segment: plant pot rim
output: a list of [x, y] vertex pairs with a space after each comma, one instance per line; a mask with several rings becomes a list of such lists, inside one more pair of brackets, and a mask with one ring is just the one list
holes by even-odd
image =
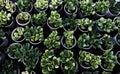
[[18, 19], [18, 15], [24, 13], [28, 14], [30, 18], [32, 18], [31, 17], [30, 13], [26, 12], [19, 12], [21, 13], [17, 14], [16, 19], [17, 24], [21, 26], [25, 26], [29, 24], [30, 23], [30, 19], [25, 23], [21, 24], [22, 23], [19, 23]]
[[107, 11], [103, 14], [96, 13], [98, 12], [96, 11], [95, 10], [95, 15], [99, 16], [100, 17], [104, 17], [105, 16]]
[[120, 13], [116, 14], [113, 14], [110, 10], [110, 9], [109, 7], [107, 13], [112, 16], [118, 16]]
[[118, 43], [118, 38], [117, 40], [118, 32], [113, 38], [114, 41], [116, 45], [120, 46], [120, 43]]
[[102, 64], [100, 64], [100, 67], [105, 71], [112, 71], [109, 69], [107, 69], [102, 66]]
[[[93, 73], [88, 71], [89, 74], [91, 74]], [[80, 73], [83, 74], [85, 74], [85, 72]]]
[[79, 25], [78, 28], [81, 32], [85, 33], [90, 31], [87, 30], [86, 31], [81, 29]]
[[66, 9], [67, 5], [66, 3], [64, 6], [64, 9], [65, 13], [69, 15], [76, 14], [78, 10], [77, 6], [75, 10], [73, 13], [69, 13]]
[[5, 43], [8, 43], [8, 39], [6, 37], [0, 45], [0, 47], [4, 46]]
[[29, 40], [30, 43], [34, 45], [37, 45], [41, 43], [44, 39], [42, 37], [42, 40], [38, 42], [36, 42], [36, 43]]
[[87, 67], [83, 65], [83, 64], [79, 62], [80, 66], [85, 69], [90, 69], [91, 67], [92, 66], [87, 66]]
[[[118, 52], [114, 55], [118, 56], [116, 55], [120, 54], [120, 51], [116, 51]], [[117, 59], [117, 64], [120, 65], [120, 63]]]
[[114, 23], [116, 19], [119, 18], [120, 18], [119, 16], [116, 16], [113, 20]]
[[74, 35], [74, 44], [70, 47], [66, 47], [63, 43], [63, 39], [65, 38], [64, 35], [61, 39], [61, 43], [63, 47], [67, 49], [71, 49], [75, 47], [77, 43], [77, 41]]
[[51, 30], [55, 30], [59, 29], [59, 27], [57, 28], [51, 27], [49, 23], [49, 20], [47, 20], [47, 24], [48, 26]]
[[34, 6], [36, 5], [33, 5], [36, 11], [39, 12], [44, 12], [42, 11], [46, 12], [49, 6], [45, 7], [47, 8], [41, 9], [39, 11], [39, 9]]
[[[14, 43], [10, 44], [7, 50], [8, 51], [10, 46], [16, 45], [20, 45], [22, 48], [22, 44], [18, 43]], [[17, 59], [17, 57], [12, 57], [8, 52], [8, 56], [12, 59]]]
[[11, 23], [8, 25], [3, 26], [7, 28], [8, 28], [12, 26], [14, 22], [13, 20], [13, 16], [11, 16], [12, 20], [11, 18]]
[[17, 27], [12, 31], [11, 36], [12, 40], [16, 42], [22, 42], [26, 39], [24, 38], [21, 40], [15, 40], [13, 37], [14, 32], [19, 28], [24, 28], [22, 27]]
[[33, 5], [31, 1], [30, 4], [30, 9], [27, 11], [22, 11], [18, 6], [18, 10], [21, 12], [32, 12], [33, 8]]

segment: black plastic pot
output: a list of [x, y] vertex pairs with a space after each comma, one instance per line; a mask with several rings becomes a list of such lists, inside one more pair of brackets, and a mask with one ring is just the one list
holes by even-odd
[[40, 44], [43, 40], [43, 38], [41, 41], [37, 42], [33, 42], [29, 40], [30, 43], [34, 45], [36, 45]]
[[92, 67], [88, 66], [84, 66], [83, 64], [79, 62], [80, 66], [85, 69], [90, 69]]
[[98, 25], [95, 25], [95, 29], [99, 32], [104, 32], [101, 28], [100, 29]]
[[112, 71], [109, 69], [107, 69], [102, 66], [102, 64], [99, 66], [105, 71]]
[[92, 74], [92, 72], [88, 72], [90, 71], [86, 72], [82, 72], [81, 74]]
[[8, 44], [8, 40], [9, 39], [5, 38], [0, 45], [0, 47], [6, 47]]
[[76, 14], [78, 10], [78, 8], [77, 8], [72, 12], [71, 13], [67, 11], [67, 4], [64, 5], [64, 9], [65, 13], [69, 16], [70, 15]]
[[23, 38], [19, 40], [15, 40], [13, 37], [14, 32], [19, 28], [24, 28], [22, 27], [18, 27], [14, 29], [11, 34], [11, 37], [14, 42], [23, 42], [25, 40], [23, 36]]
[[109, 8], [106, 14], [106, 17], [115, 17], [119, 15], [120, 13], [116, 14], [112, 13], [110, 10], [110, 8]]
[[106, 14], [107, 13], [103, 14], [100, 14], [96, 12], [94, 16], [97, 20], [98, 19], [105, 16]]
[[74, 42], [73, 46], [69, 47], [66, 47], [64, 44], [64, 37], [61, 38], [61, 43], [63, 47], [67, 49], [71, 49], [75, 47], [77, 43], [77, 41], [74, 35]]
[[19, 14], [23, 13], [27, 13], [30, 17], [31, 19], [31, 15], [27, 12], [23, 12], [19, 13], [16, 17], [16, 21], [18, 25], [23, 26], [28, 25], [30, 23], [30, 18], [29, 20], [29, 21], [28, 21], [25, 23], [20, 23], [23, 22], [23, 21], [20, 22], [18, 18], [17, 18]]
[[89, 31], [87, 30], [82, 30], [79, 25], [78, 28], [81, 32], [85, 33]]
[[120, 42], [119, 44], [117, 40], [118, 40], [117, 36], [118, 38], [118, 34], [117, 34], [113, 37], [113, 41], [115, 42], [115, 45], [120, 46]]
[[4, 55], [1, 51], [0, 56], [0, 64], [2, 64], [4, 62], [5, 58], [5, 53]]
[[[75, 26], [73, 30], [69, 30], [71, 31], [74, 31], [74, 33], [77, 29], [77, 25], [76, 28]], [[68, 31], [66, 27], [64, 25], [63, 27], [64, 31]]]

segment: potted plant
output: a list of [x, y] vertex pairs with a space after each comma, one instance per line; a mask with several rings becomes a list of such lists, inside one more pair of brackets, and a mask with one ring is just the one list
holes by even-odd
[[108, 51], [104, 52], [104, 53], [102, 57], [102, 61], [101, 68], [106, 71], [113, 71], [113, 67], [114, 68], [117, 61], [117, 56], [113, 54], [113, 51]]
[[117, 58], [117, 62], [120, 66], [120, 52], [119, 50], [116, 54]]
[[64, 7], [64, 11], [65, 11], [67, 15], [71, 15], [77, 13], [78, 7], [78, 0], [64, 0], [65, 4]]
[[31, 0], [18, 0], [16, 3], [16, 4], [18, 7], [19, 11], [24, 12], [31, 12], [33, 8], [33, 6], [31, 2]]
[[70, 18], [65, 18], [63, 22], [63, 29], [66, 31], [76, 31], [77, 29], [77, 20], [73, 18], [76, 18], [74, 17], [68, 17]]
[[20, 13], [16, 16], [16, 20], [17, 24], [21, 25], [19, 26], [24, 26], [29, 24], [30, 23], [31, 15], [27, 12], [22, 12]]
[[8, 56], [12, 59], [18, 59], [18, 57], [16, 56], [18, 56], [17, 52], [18, 52], [21, 47], [22, 49], [22, 45], [19, 43], [12, 43], [7, 49]]
[[46, 24], [47, 16], [48, 15], [44, 12], [39, 12], [38, 14], [34, 14], [31, 18], [32, 23], [34, 24], [32, 25], [38, 26], [42, 26]]
[[[43, 33], [43, 28], [40, 26], [34, 27], [30, 26], [32, 27], [26, 26], [25, 29], [25, 33], [24, 34], [25, 40], [30, 42], [31, 44], [36, 45], [40, 43], [41, 43], [41, 42], [43, 39], [44, 38]], [[35, 29], [37, 30], [34, 30]]]
[[13, 22], [12, 23], [12, 18], [11, 14], [6, 12], [7, 11], [1, 10], [0, 13], [0, 27], [10, 27], [11, 26]]
[[24, 34], [23, 36], [24, 32], [24, 28], [20, 27], [16, 27], [18, 28], [15, 28], [12, 32], [11, 36], [12, 40], [16, 42], [20, 42], [24, 41]]
[[95, 5], [92, 0], [81, 0], [80, 3], [80, 8], [79, 8], [81, 11], [83, 18], [85, 16], [94, 15], [95, 14], [94, 7]]
[[75, 36], [74, 35], [74, 31], [66, 31], [65, 30], [64, 35], [61, 39], [61, 43], [63, 47], [67, 49], [71, 49], [75, 47], [77, 42]]
[[14, 3], [12, 1], [6, 0], [5, 4], [5, 8], [6, 8], [8, 12], [13, 13], [16, 11], [16, 7]]
[[63, 6], [62, 7], [63, 0], [51, 0], [49, 6], [51, 10], [57, 10], [58, 12], [62, 10]]
[[44, 44], [47, 48], [52, 49], [56, 49], [60, 47], [60, 37], [58, 36], [58, 32], [56, 31], [54, 31], [48, 36], [49, 37], [44, 40]]
[[62, 22], [62, 18], [61, 18], [59, 13], [56, 11], [51, 11], [51, 14], [49, 18], [48, 19], [47, 24], [51, 30], [55, 30], [59, 28], [62, 28], [63, 27]]
[[4, 29], [0, 29], [0, 47], [6, 45], [8, 43], [7, 40], [7, 39], [3, 30]]
[[60, 58], [58, 58], [54, 55], [54, 51], [52, 50], [45, 50], [45, 52], [42, 56], [40, 66], [41, 64], [42, 69], [42, 73], [45, 74], [55, 74], [55, 70], [59, 68], [60, 62]]
[[75, 60], [74, 58], [73, 60], [74, 53], [70, 50], [62, 50], [64, 51], [60, 52], [61, 66], [61, 68], [64, 74], [76, 74], [78, 70], [76, 69], [78, 69], [78, 65], [76, 61]]
[[63, 74], [76, 74], [78, 70], [78, 66], [77, 62], [73, 59], [72, 59], [67, 62], [61, 64], [61, 68], [63, 72]]
[[109, 33], [112, 31], [116, 30], [117, 28], [115, 24], [116, 23], [111, 20], [112, 19], [107, 18], [109, 19], [106, 19], [102, 17], [100, 19], [95, 21], [96, 23], [94, 24], [96, 24], [99, 31], [101, 31]]
[[85, 32], [92, 31], [92, 27], [94, 26], [94, 22], [88, 18], [81, 18], [83, 19], [78, 19], [78, 27], [81, 32]]
[[99, 1], [95, 3], [95, 7], [96, 15], [99, 16], [104, 16], [106, 13], [110, 5], [110, 2], [108, 0], [106, 1]]
[[48, 0], [36, 0], [36, 2], [34, 4], [35, 9], [39, 12], [42, 11], [46, 11], [48, 8]]
[[112, 50], [114, 46], [114, 43], [111, 36], [106, 34], [105, 33], [101, 39], [102, 43], [102, 44], [100, 49], [104, 51], [108, 50]]
[[60, 52], [60, 58], [62, 63], [65, 63], [71, 60], [72, 58], [73, 60], [74, 53], [70, 50], [62, 50], [64, 51]]
[[114, 21], [116, 25], [119, 29], [120, 27], [120, 17], [115, 17], [113, 20], [113, 23]]
[[86, 49], [90, 49], [92, 47], [91, 42], [91, 38], [89, 34], [84, 33], [78, 38], [78, 42], [77, 43], [79, 48]]

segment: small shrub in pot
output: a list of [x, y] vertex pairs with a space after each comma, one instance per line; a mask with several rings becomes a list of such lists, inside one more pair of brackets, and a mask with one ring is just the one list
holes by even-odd
[[[30, 41], [30, 43], [35, 44], [39, 44], [43, 39], [44, 38], [43, 33], [43, 28], [40, 26], [35, 27], [31, 26], [32, 27], [27, 26], [25, 27], [25, 31], [24, 36], [26, 41]], [[37, 30], [34, 30], [35, 29]]]
[[108, 51], [104, 52], [104, 54], [102, 56], [102, 61], [101, 68], [105, 70], [106, 71], [113, 71], [113, 67], [114, 68], [117, 61], [117, 56], [113, 54], [113, 51]]
[[44, 45], [49, 49], [56, 49], [60, 47], [60, 37], [58, 36], [58, 32], [56, 31], [54, 31], [48, 36], [49, 37], [44, 40]]
[[91, 44], [91, 38], [89, 34], [84, 33], [81, 35], [80, 36], [78, 39], [78, 47], [84, 49], [90, 49], [92, 47]]
[[47, 10], [48, 6], [48, 0], [36, 0], [35, 4], [34, 5], [35, 8], [38, 12]]
[[33, 25], [38, 26], [43, 26], [46, 22], [47, 18], [47, 14], [44, 12], [39, 12], [38, 14], [34, 14], [31, 19], [31, 20], [33, 23]]
[[53, 50], [45, 50], [45, 52], [42, 56], [40, 66], [41, 64], [42, 69], [42, 73], [45, 74], [52, 74], [56, 73], [55, 70], [59, 68], [60, 62], [60, 58], [57, 58], [55, 55]]
[[[49, 5], [50, 9], [53, 10], [57, 10], [59, 6], [61, 6], [60, 10], [62, 7], [62, 5], [63, 1], [61, 0], [51, 0], [50, 4]], [[59, 11], [59, 10], [58, 9], [58, 11]]]
[[78, 26], [80, 31], [85, 32], [92, 31], [93, 30], [92, 26], [93, 28], [94, 22], [88, 18], [81, 18], [83, 19], [78, 19]]
[[31, 0], [18, 0], [16, 3], [16, 4], [21, 12], [23, 11], [24, 12], [29, 12], [33, 9], [32, 8]]
[[95, 14], [94, 7], [95, 5], [92, 0], [81, 0], [80, 3], [80, 9], [82, 13], [83, 17], [84, 16], [94, 15]]
[[5, 0], [0, 0], [0, 5], [1, 3], [0, 8], [0, 10], [3, 9], [4, 5], [5, 7]]
[[113, 23], [114, 21], [119, 30], [120, 26], [120, 17], [115, 17], [113, 21]]
[[12, 32], [11, 37], [13, 41], [18, 42], [22, 42], [24, 39], [24, 35], [23, 37], [24, 32], [24, 28], [20, 27], [15, 28]]
[[13, 2], [8, 0], [8, 1], [5, 2], [5, 8], [6, 8], [8, 12], [13, 13], [16, 11], [16, 7], [14, 3]]
[[68, 15], [75, 14], [77, 12], [78, 8], [78, 0], [64, 0], [65, 3], [64, 10]]
[[16, 20], [17, 24], [21, 25], [19, 26], [24, 26], [29, 24], [30, 23], [31, 15], [27, 12], [22, 12], [20, 13], [16, 16]]
[[95, 10], [98, 15], [105, 15], [110, 5], [109, 1], [106, 1], [102, 0], [104, 1], [99, 1], [95, 3]]
[[3, 27], [11, 25], [12, 19], [10, 18], [12, 18], [11, 14], [6, 12], [6, 11], [1, 10], [0, 13], [0, 27]]
[[64, 47], [67, 49], [73, 49], [71, 48], [75, 47], [76, 43], [76, 39], [74, 35], [74, 31], [66, 31], [65, 30], [64, 35], [61, 39], [61, 43], [63, 46]]
[[59, 13], [56, 11], [51, 11], [51, 14], [49, 18], [48, 19], [47, 23], [50, 28], [51, 29], [55, 29], [62, 28], [63, 27], [62, 22], [62, 18], [61, 18]]
[[98, 20], [96, 20], [96, 24], [98, 27], [100, 29], [105, 32], [110, 33], [112, 31], [116, 30], [117, 28], [115, 24], [116, 23], [111, 20], [112, 19], [107, 18], [109, 19], [106, 19], [102, 17]]
[[8, 56], [12, 59], [18, 59], [18, 52], [21, 47], [22, 49], [22, 45], [19, 43], [12, 43], [7, 49]]
[[73, 59], [74, 53], [70, 50], [63, 50], [60, 54], [61, 64], [61, 68], [64, 74], [76, 74], [78, 70], [78, 65], [74, 58]]

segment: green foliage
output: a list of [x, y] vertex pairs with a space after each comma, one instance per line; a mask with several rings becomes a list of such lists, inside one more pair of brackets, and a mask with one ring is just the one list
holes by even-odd
[[62, 69], [64, 74], [77, 74], [75, 73], [79, 70], [76, 69], [76, 63], [74, 59], [73, 59], [69, 60], [69, 61], [64, 63], [63, 65], [62, 63]]
[[18, 55], [17, 51], [21, 50], [19, 49], [22, 48], [22, 45], [18, 43], [14, 43], [10, 45], [7, 49], [7, 51], [8, 55], [9, 55], [14, 58], [17, 59], [19, 58], [17, 57]]
[[94, 22], [88, 18], [84, 18], [82, 19], [78, 19], [78, 26], [83, 30], [92, 31], [92, 29]]
[[28, 22], [30, 19], [30, 17], [29, 13], [25, 12], [21, 12], [23, 13], [19, 13], [17, 16], [18, 21], [19, 20]]
[[48, 37], [48, 38], [44, 40], [44, 44], [47, 48], [52, 49], [56, 49], [60, 47], [60, 37], [58, 36], [58, 32], [57, 31], [53, 31]]
[[6, 25], [11, 19], [11, 14], [6, 12], [6, 11], [1, 10], [0, 13], [0, 27], [2, 27]]
[[20, 27], [16, 28], [13, 34], [13, 39], [16, 41], [22, 38], [22, 37], [24, 33], [24, 28]]
[[35, 4], [34, 5], [35, 8], [39, 10], [43, 10], [48, 8], [48, 0], [36, 0]]
[[49, 18], [48, 19], [50, 26], [57, 28], [59, 28], [63, 27], [62, 22], [62, 18], [60, 18], [60, 14], [56, 11], [51, 11], [51, 14]]
[[65, 38], [65, 42], [64, 45], [69, 48], [70, 47], [72, 47], [75, 41], [74, 40], [74, 31], [65, 31], [64, 33], [64, 37], [63, 42]]
[[63, 22], [63, 24], [65, 28], [67, 31], [71, 31], [75, 30], [75, 29], [77, 25], [77, 21], [78, 20], [74, 19], [76, 15], [71, 16], [73, 17], [66, 18]]
[[16, 3], [19, 8], [23, 11], [28, 11], [31, 6], [31, 0], [18, 0], [17, 3]]
[[110, 5], [110, 2], [108, 1], [106, 1], [102, 0], [104, 1], [99, 1], [95, 3], [95, 8], [97, 13], [104, 14], [105, 14], [108, 9]]
[[6, 0], [5, 4], [5, 8], [8, 9], [6, 10], [12, 13], [14, 11], [15, 7], [15, 5], [11, 2], [13, 1]]
[[41, 64], [42, 69], [42, 73], [45, 74], [54, 74], [52, 73], [56, 70], [55, 69], [59, 68], [60, 62], [60, 58], [58, 58], [54, 55], [54, 51], [52, 50], [45, 50], [45, 52], [42, 56], [40, 66]]
[[120, 30], [120, 17], [116, 17], [113, 22], [115, 22], [115, 23]]
[[91, 46], [90, 42], [91, 44], [91, 38], [89, 34], [84, 33], [81, 35], [80, 36], [78, 40], [78, 47], [81, 48], [87, 48]]
[[111, 36], [106, 34], [101, 38], [103, 39], [101, 39], [103, 43], [105, 46], [105, 48], [103, 49], [109, 50], [113, 49], [114, 45], [114, 43]]
[[61, 0], [51, 0], [49, 7], [53, 9], [57, 9], [59, 5], [61, 5], [63, 1]]
[[78, 59], [81, 64], [83, 63], [89, 66], [94, 70], [98, 68], [101, 63], [101, 56], [98, 56], [88, 52], [84, 51], [79, 51], [79, 58]]
[[41, 26], [42, 25], [46, 22], [47, 18], [47, 14], [44, 12], [39, 12], [38, 14], [34, 14], [32, 18], [31, 19], [32, 22], [36, 23], [36, 24]]
[[113, 71], [113, 69], [115, 66], [117, 60], [117, 56], [113, 54], [113, 51], [106, 51], [106, 53], [105, 51], [102, 57], [102, 58], [104, 61], [103, 62], [103, 66], [104, 68], [109, 70], [112, 71]]
[[102, 71], [102, 74], [113, 74], [110, 72]]
[[112, 20], [108, 18], [109, 19], [106, 19], [102, 17], [98, 20], [96, 20], [96, 24], [99, 28], [108, 33], [110, 33], [110, 32], [115, 30], [116, 29], [118, 28], [116, 26], [114, 21], [113, 23]]
[[72, 58], [73, 60], [73, 57], [74, 53], [70, 50], [65, 50], [60, 53], [60, 58], [62, 63], [65, 63], [71, 60]]
[[4, 7], [5, 5], [5, 0], [0, 0], [0, 7]]
[[80, 9], [83, 14], [87, 15], [91, 15], [95, 14], [94, 7], [95, 5], [92, 0], [81, 0], [80, 3]]
[[[25, 30], [24, 36], [26, 41], [37, 42], [42, 41], [43, 37], [44, 39], [43, 32], [43, 28], [40, 26], [35, 27], [35, 28], [31, 26], [32, 27], [27, 26], [26, 25]], [[34, 30], [35, 29], [37, 30]]]

